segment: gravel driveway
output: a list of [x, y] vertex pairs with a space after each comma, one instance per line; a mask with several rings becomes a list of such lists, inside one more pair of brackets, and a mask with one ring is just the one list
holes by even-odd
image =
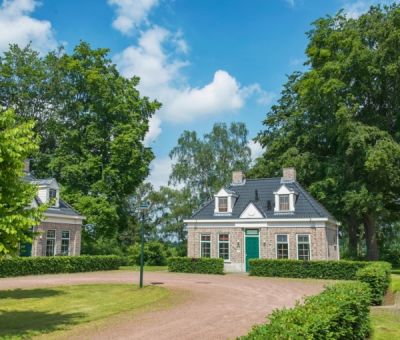
[[[147, 312], [135, 317], [128, 317], [112, 318], [108, 321], [94, 327], [89, 324], [77, 333], [72, 331], [68, 336], [69, 339], [178, 339], [222, 339], [233, 338], [245, 334], [254, 324], [263, 322], [266, 316], [274, 309], [294, 305], [295, 300], [320, 292], [323, 288], [324, 282], [275, 278], [266, 278], [250, 277], [244, 274], [228, 274], [223, 276], [213, 275], [169, 273], [165, 272], [151, 272], [145, 274], [145, 285], [154, 282], [163, 282], [162, 286], [181, 292], [188, 291], [188, 297], [184, 299], [182, 303], [177, 304], [168, 309]], [[138, 282], [139, 273], [127, 271], [113, 271], [88, 273], [47, 275], [0, 279], [0, 289], [24, 288], [78, 284], [109, 283], [121, 283]]]

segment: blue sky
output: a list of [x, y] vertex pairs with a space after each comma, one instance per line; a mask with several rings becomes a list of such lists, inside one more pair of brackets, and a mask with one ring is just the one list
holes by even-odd
[[[29, 42], [43, 53], [62, 43], [70, 50], [81, 40], [87, 41], [94, 47], [106, 47], [111, 50], [110, 54], [122, 74], [128, 77], [136, 74], [142, 78], [140, 89], [142, 93], [163, 103], [163, 107], [152, 120], [146, 143], [152, 146], [156, 156], [149, 180], [157, 187], [167, 182], [171, 164], [168, 154], [184, 129], [195, 130], [201, 135], [210, 130], [214, 122], [242, 121], [246, 123], [252, 139], [262, 128], [262, 121], [271, 105], [278, 97], [287, 75], [296, 70], [302, 70], [307, 41], [305, 33], [310, 30], [312, 22], [322, 16], [335, 14], [342, 7], [350, 17], [357, 17], [378, 1], [372, 0], [159, 0], [44, 0], [3, 0], [0, 9], [0, 52], [6, 50], [9, 43], [24, 45]], [[250, 143], [254, 157], [260, 153], [260, 146]]]

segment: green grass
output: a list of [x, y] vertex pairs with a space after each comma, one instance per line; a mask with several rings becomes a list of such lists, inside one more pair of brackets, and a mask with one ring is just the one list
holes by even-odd
[[392, 270], [392, 274], [396, 274], [400, 275], [400, 268], [393, 268]]
[[[151, 272], [160, 272], [160, 271], [164, 272], [168, 271], [168, 267], [166, 266], [144, 266], [144, 271]], [[122, 266], [121, 265], [120, 270], [129, 270], [138, 271], [140, 270], [140, 266]]]
[[23, 339], [42, 334], [47, 334], [55, 331], [71, 329], [76, 325], [103, 319], [122, 312], [133, 311], [134, 313], [162, 306], [168, 306], [172, 301], [170, 291], [162, 287], [149, 286], [140, 290], [137, 286], [123, 284], [109, 284], [105, 285], [82, 285], [48, 288], [0, 291], [0, 339]]
[[392, 273], [392, 280], [390, 289], [394, 292], [400, 292], [400, 275], [393, 275]]
[[371, 313], [372, 324], [373, 330], [372, 339], [377, 340], [381, 340], [400, 339], [400, 309], [392, 309], [372, 308]]

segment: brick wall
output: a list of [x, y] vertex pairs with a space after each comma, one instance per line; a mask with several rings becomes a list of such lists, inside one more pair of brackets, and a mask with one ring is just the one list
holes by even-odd
[[[334, 251], [334, 242], [333, 231], [327, 228], [317, 227], [269, 227], [260, 229], [260, 258], [276, 258], [276, 246], [275, 242], [277, 234], [284, 234], [288, 235], [289, 243], [289, 257], [292, 259], [297, 259], [297, 234], [304, 234], [310, 235], [311, 249], [311, 259], [316, 260], [337, 259], [337, 250]], [[188, 230], [188, 257], [200, 257], [200, 240], [201, 234], [210, 234], [211, 238], [211, 257], [218, 257], [218, 234], [227, 232], [230, 236], [230, 263], [234, 263], [243, 264], [244, 260], [243, 245], [243, 236], [244, 231], [240, 228], [232, 228], [226, 227], [220, 228], [214, 227], [210, 228], [204, 227], [199, 227], [195, 228], [191, 227]]]
[[55, 254], [58, 255], [61, 253], [61, 247], [62, 231], [70, 231], [69, 254], [70, 256], [80, 255], [81, 249], [81, 226], [76, 224], [56, 223], [46, 222], [42, 222], [39, 226], [34, 229], [41, 234], [34, 239], [32, 246], [32, 256], [46, 256], [46, 244], [47, 240], [46, 235], [48, 230], [55, 230], [56, 237], [55, 246]]

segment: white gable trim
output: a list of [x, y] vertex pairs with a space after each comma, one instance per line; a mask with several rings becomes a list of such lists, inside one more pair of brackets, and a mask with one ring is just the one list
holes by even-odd
[[257, 207], [251, 202], [248, 205], [241, 214], [239, 218], [244, 219], [263, 218], [263, 216]]

